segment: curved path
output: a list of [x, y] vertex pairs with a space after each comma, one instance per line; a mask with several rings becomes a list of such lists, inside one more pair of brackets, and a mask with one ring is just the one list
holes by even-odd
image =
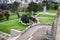
[[[45, 30], [43, 29], [44, 30], [39, 32], [41, 32], [45, 31], [46, 32], [49, 27], [52, 27], [48, 25], [37, 25], [33, 27], [32, 27], [22, 35], [21, 35], [15, 40], [28, 40], [30, 38], [30, 34], [31, 35], [35, 32], [40, 28], [44, 28], [45, 26]], [[38, 35], [40, 34], [35, 34]], [[45, 34], [45, 33], [44, 32], [44, 34]]]

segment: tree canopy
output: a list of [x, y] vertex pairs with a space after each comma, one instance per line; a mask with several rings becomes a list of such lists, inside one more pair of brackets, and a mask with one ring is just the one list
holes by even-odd
[[37, 12], [38, 11], [38, 7], [37, 3], [31, 2], [28, 7], [27, 10], [30, 12], [34, 11], [32, 12]]

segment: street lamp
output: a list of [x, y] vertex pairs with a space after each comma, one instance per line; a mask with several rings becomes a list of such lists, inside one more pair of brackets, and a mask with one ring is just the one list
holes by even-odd
[[58, 1], [58, 11], [57, 16], [59, 16], [60, 14], [60, 0], [56, 0]]
[[58, 10], [60, 10], [60, 0], [58, 0]]

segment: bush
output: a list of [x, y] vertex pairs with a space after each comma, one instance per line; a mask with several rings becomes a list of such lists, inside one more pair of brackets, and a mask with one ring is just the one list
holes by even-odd
[[21, 17], [21, 21], [24, 23], [29, 23], [29, 19], [28, 15], [22, 15]]
[[25, 24], [32, 22], [30, 21], [36, 22], [38, 21], [34, 18], [28, 15], [23, 15], [21, 16], [21, 20], [23, 23], [27, 23]]

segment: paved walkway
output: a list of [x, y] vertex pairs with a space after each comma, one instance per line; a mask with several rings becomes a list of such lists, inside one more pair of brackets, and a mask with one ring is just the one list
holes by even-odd
[[[56, 13], [52, 13], [46, 12], [46, 14], [51, 15], [56, 15]], [[43, 12], [39, 12], [39, 14], [45, 14]]]
[[[55, 13], [48, 13], [46, 12], [47, 15], [50, 15], [55, 16], [57, 14]], [[38, 16], [40, 14], [45, 14], [43, 12], [39, 12], [36, 16]]]
[[60, 16], [59, 16], [57, 28], [56, 36], [56, 40], [60, 40]]
[[[35, 26], [31, 28], [22, 35], [17, 38], [17, 40], [28, 40], [30, 38], [30, 34], [31, 35], [35, 32], [37, 32], [35, 31], [39, 28], [46, 27], [47, 28], [52, 26], [42, 25], [38, 25], [36, 26]], [[38, 35], [37, 33], [36, 35]], [[44, 30], [43, 29], [43, 31], [44, 31]], [[41, 30], [41, 32], [42, 32], [42, 31]]]
[[[44, 32], [45, 35], [46, 30], [48, 29], [49, 27], [52, 27], [48, 25], [36, 25], [27, 30], [24, 34], [18, 36], [17, 37], [11, 38], [7, 40], [29, 40], [29, 39], [32, 34], [35, 33], [39, 28], [43, 28], [46, 29], [46, 30], [42, 30], [42, 31], [40, 31], [40, 33]], [[39, 37], [40, 34], [37, 33], [37, 34], [34, 35], [38, 35], [39, 38], [36, 39], [38, 39], [41, 40], [41, 38]], [[34, 40], [37, 40], [33, 38]], [[45, 28], [44, 28], [45, 27]], [[44, 36], [44, 35], [43, 35]]]

